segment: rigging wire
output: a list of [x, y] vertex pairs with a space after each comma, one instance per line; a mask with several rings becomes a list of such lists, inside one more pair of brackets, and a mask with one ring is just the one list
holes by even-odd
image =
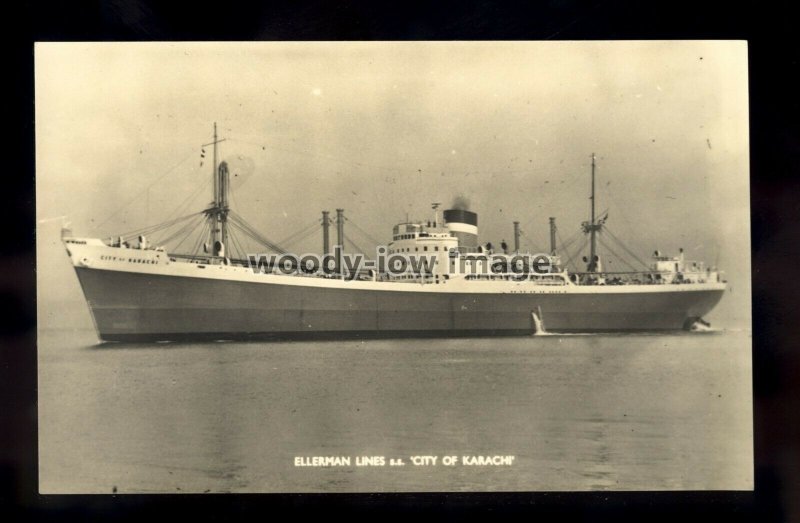
[[210, 231], [210, 222], [205, 221], [202, 229], [192, 249], [189, 253], [191, 256], [195, 256], [199, 255], [199, 252], [204, 243], [204, 241]]
[[243, 259], [247, 257], [249, 253], [248, 252], [247, 245], [246, 241], [238, 236], [238, 231], [235, 238], [235, 241], [238, 249], [241, 250], [240, 255]]
[[[229, 234], [234, 231], [241, 232], [247, 240], [253, 241], [252, 235], [247, 232], [235, 219], [229, 215], [228, 226], [229, 224]], [[262, 247], [265, 246], [261, 242], [255, 241], [256, 244]], [[246, 240], [241, 240], [244, 242]]]
[[540, 244], [541, 238], [534, 238], [532, 233], [525, 232], [527, 231], [534, 231], [538, 229], [532, 226], [534, 222], [530, 222], [526, 224], [520, 224], [520, 233], [528, 238], [529, 241], [535, 249], [540, 250], [541, 242]]
[[[205, 221], [201, 221], [196, 224], [195, 228], [191, 231], [176, 245], [174, 249], [171, 249], [176, 252], [177, 252], [179, 248], [187, 238], [188, 239], [197, 228], [198, 227], [205, 224], [206, 223]], [[200, 236], [202, 237], [202, 233]]]
[[314, 222], [306, 226], [278, 242], [279, 245], [289, 245], [295, 241], [301, 236], [308, 233], [310, 231], [315, 232], [316, 228], [320, 226], [320, 220], [315, 220]]
[[635, 230], [630, 219], [628, 219], [627, 215], [624, 211], [623, 206], [620, 205], [614, 197], [612, 191], [606, 189], [610, 182], [605, 183], [607, 184], [601, 184], [598, 191], [602, 197], [606, 198], [610, 202], [614, 209], [615, 214], [618, 214], [621, 220], [615, 220], [622, 224], [626, 230], [621, 232], [629, 234]]
[[199, 226], [201, 229], [201, 233], [200, 231], [199, 237], [204, 237], [203, 230], [204, 232], [207, 222], [204, 220], [200, 220], [197, 224], [193, 230], [184, 236], [184, 237], [175, 247], [172, 251], [177, 251], [184, 242], [191, 237], [198, 228]]
[[235, 236], [235, 228], [228, 227], [226, 241], [224, 245], [226, 257], [232, 259], [236, 258], [239, 254], [239, 250], [236, 245]]
[[[154, 237], [151, 241], [152, 244], [157, 245], [163, 245], [167, 244], [174, 239], [179, 236], [183, 232], [190, 230], [195, 224], [195, 220], [189, 220], [187, 223], [180, 227], [176, 230], [168, 234], [169, 228], [159, 231], [160, 234]], [[165, 237], [165, 233], [167, 236]]]
[[288, 247], [292, 245], [296, 245], [312, 236], [318, 232], [318, 229], [312, 228], [305, 233], [301, 236], [297, 237], [288, 243], [282, 241], [281, 243], [284, 247]]
[[282, 253], [286, 253], [285, 249], [267, 239], [246, 222], [242, 217], [232, 210], [230, 210], [228, 216], [230, 222], [236, 224], [241, 230], [245, 234], [250, 237], [255, 241], [271, 249]]
[[[158, 245], [168, 244], [175, 239], [179, 237], [184, 233], [188, 234], [194, 230], [198, 226], [201, 219], [198, 215], [194, 220], [187, 221], [189, 222], [171, 234], [167, 238], [163, 238], [163, 235], [152, 242]], [[162, 232], [166, 233], [166, 229]]]
[[159, 231], [183, 221], [202, 214], [202, 212], [198, 212], [180, 217], [167, 222], [164, 222], [149, 226], [144, 228], [131, 231], [115, 236], [120, 236], [125, 239], [133, 238], [140, 235], [147, 235]]
[[560, 245], [557, 245], [557, 250], [564, 250], [568, 249], [581, 237], [583, 233], [580, 229], [572, 234], [566, 241], [563, 240], [558, 229], [556, 231], [556, 235]]
[[[263, 251], [265, 245], [253, 239], [248, 233], [237, 226], [236, 228], [237, 234], [237, 241], [246, 249], [250, 249], [250, 251], [255, 253]], [[241, 236], [238, 235], [241, 233]]]
[[285, 253], [285, 249], [270, 241], [264, 237], [244, 221], [237, 217], [233, 221], [245, 235], [249, 236], [253, 240], [261, 245], [278, 252]]
[[[233, 254], [237, 254], [242, 260], [247, 256], [247, 250], [242, 245], [236, 233], [236, 226], [228, 227], [228, 237], [232, 255]], [[229, 184], [227, 189], [229, 198], [231, 202], [231, 208], [239, 208], [235, 193], [237, 192], [231, 184]], [[233, 211], [229, 211], [229, 213]]]
[[207, 178], [203, 183], [199, 185], [168, 217], [167, 219], [169, 219], [173, 216], [185, 211], [198, 195], [205, 189], [206, 189], [212, 180]]
[[191, 153], [187, 154], [184, 158], [170, 168], [160, 176], [135, 195], [132, 199], [122, 206], [117, 208], [115, 212], [113, 213], [98, 225], [93, 228], [98, 230], [121, 212], [126, 209], [135, 201], [139, 200], [139, 198], [153, 187], [157, 183], [163, 179], [186, 161], [193, 155], [196, 154], [196, 150], [193, 149]]
[[283, 248], [273, 243], [262, 236], [245, 222], [244, 222], [237, 218], [230, 217], [231, 219], [229, 223], [233, 224], [244, 234], [260, 245], [281, 253], [287, 252]]
[[613, 232], [608, 229], [608, 227], [605, 227], [605, 230], [614, 241], [629, 255], [645, 268], [645, 270], [648, 270], [648, 265], [644, 262], [629, 249], [625, 245], [625, 244], [614, 235]]
[[137, 229], [131, 231], [127, 231], [118, 235], [124, 238], [130, 238], [144, 234], [151, 234], [157, 231], [159, 231], [196, 216], [200, 215], [202, 213], [198, 212], [187, 215], [165, 222], [160, 222], [156, 224]]
[[590, 240], [585, 237], [583, 242], [579, 246], [576, 250], [574, 254], [570, 255], [568, 251], [566, 251], [568, 256], [568, 266], [571, 265], [575, 268], [576, 272], [582, 272], [578, 269], [580, 269], [574, 261], [574, 260], [586, 246]]
[[344, 237], [345, 241], [350, 243], [353, 248], [358, 252], [365, 256], [366, 256], [366, 252], [362, 249], [345, 234]]
[[378, 241], [363, 229], [356, 223], [349, 218], [345, 216], [345, 221], [349, 223], [369, 241], [377, 246], [383, 242]]
[[239, 242], [237, 237], [235, 233], [235, 228], [229, 228], [228, 232], [228, 236], [229, 242], [231, 249], [231, 254], [236, 256], [229, 256], [230, 258], [237, 257], [241, 259], [245, 258], [247, 253], [246, 252]]
[[632, 265], [624, 258], [618, 255], [605, 241], [601, 236], [599, 239], [601, 244], [606, 250], [610, 252], [613, 257], [622, 263], [626, 265], [634, 272], [641, 272]]
[[541, 249], [539, 245], [526, 233], [525, 234], [524, 230], [520, 229], [520, 235], [525, 238], [529, 244], [535, 251], [540, 252], [545, 252], [545, 251]]
[[229, 184], [228, 189], [228, 194], [231, 201], [232, 205], [229, 206], [232, 208], [240, 208], [237, 199], [236, 201], [235, 192], [236, 192], [233, 187], [232, 184]]

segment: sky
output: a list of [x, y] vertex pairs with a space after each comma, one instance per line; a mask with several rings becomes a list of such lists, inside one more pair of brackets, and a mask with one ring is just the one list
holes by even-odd
[[[725, 270], [731, 289], [713, 314], [724, 321], [750, 322], [750, 258], [747, 46], [745, 42], [620, 42], [98, 43], [38, 43], [35, 48], [37, 200], [40, 299], [80, 299], [78, 283], [58, 242], [61, 216], [66, 216], [76, 236], [108, 237], [203, 209], [212, 200], [210, 147], [201, 159], [201, 145], [211, 141], [214, 121], [220, 130], [220, 155], [231, 167], [234, 209], [265, 236], [276, 243], [319, 221], [321, 210], [346, 209], [346, 235], [369, 253], [374, 246], [370, 238], [389, 242], [392, 225], [407, 218], [428, 219], [432, 201], [447, 207], [457, 196], [465, 197], [478, 215], [481, 241], [513, 241], [512, 221], [521, 221], [523, 250], [539, 251], [548, 247], [548, 218], [555, 215], [562, 241], [572, 237], [588, 217], [591, 155], [597, 154], [597, 213], [608, 211], [608, 230], [643, 261], [656, 249], [671, 255], [683, 247], [689, 259], [704, 260]], [[297, 254], [321, 251], [321, 231], [290, 247]], [[629, 268], [601, 245], [607, 271]], [[621, 250], [607, 235], [604, 242], [621, 255]]]

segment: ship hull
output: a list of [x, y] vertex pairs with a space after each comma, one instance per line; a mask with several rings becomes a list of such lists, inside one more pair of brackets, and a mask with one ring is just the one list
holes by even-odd
[[[339, 287], [324, 287], [200, 278], [76, 267], [76, 271], [101, 340], [123, 342], [206, 340], [370, 338], [489, 336], [529, 335], [537, 330], [537, 318], [548, 332], [613, 332], [678, 330], [687, 328], [713, 308], [722, 297], [725, 288], [676, 289], [671, 292], [663, 286], [651, 286], [652, 291], [620, 292], [619, 288], [604, 292], [596, 287], [586, 292], [550, 293], [418, 292]], [[414, 284], [388, 284], [401, 287]]]

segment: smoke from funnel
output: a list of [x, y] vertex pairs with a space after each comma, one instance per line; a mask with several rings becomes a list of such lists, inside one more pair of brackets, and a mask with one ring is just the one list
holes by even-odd
[[464, 210], [469, 210], [470, 202], [464, 195], [460, 195], [455, 197], [451, 205], [451, 209]]

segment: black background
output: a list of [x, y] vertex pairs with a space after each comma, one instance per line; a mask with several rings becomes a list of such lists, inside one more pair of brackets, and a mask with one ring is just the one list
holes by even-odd
[[[363, 2], [219, 2], [207, 5], [189, 1], [97, 0], [81, 2], [31, 1], [22, 6], [4, 5], [2, 79], [4, 90], [2, 197], [0, 226], [0, 356], [0, 516], [4, 521], [43, 520], [137, 520], [160, 517], [213, 520], [274, 518], [284, 511], [327, 518], [340, 514], [404, 518], [434, 514], [440, 518], [492, 520], [509, 516], [537, 516], [545, 520], [642, 521], [708, 520], [718, 516], [724, 521], [800, 521], [800, 513], [790, 513], [787, 497], [800, 497], [800, 471], [788, 458], [800, 456], [797, 335], [798, 311], [798, 227], [800, 220], [797, 60], [799, 47], [792, 32], [794, 15], [786, 5], [763, 2], [686, 2], [553, 0], [536, 2]], [[36, 356], [35, 339], [35, 162], [33, 50], [34, 41], [227, 40], [600, 40], [610, 39], [728, 39], [749, 41], [750, 124], [755, 438], [755, 492], [699, 492], [321, 495], [38, 496], [37, 468]]]

